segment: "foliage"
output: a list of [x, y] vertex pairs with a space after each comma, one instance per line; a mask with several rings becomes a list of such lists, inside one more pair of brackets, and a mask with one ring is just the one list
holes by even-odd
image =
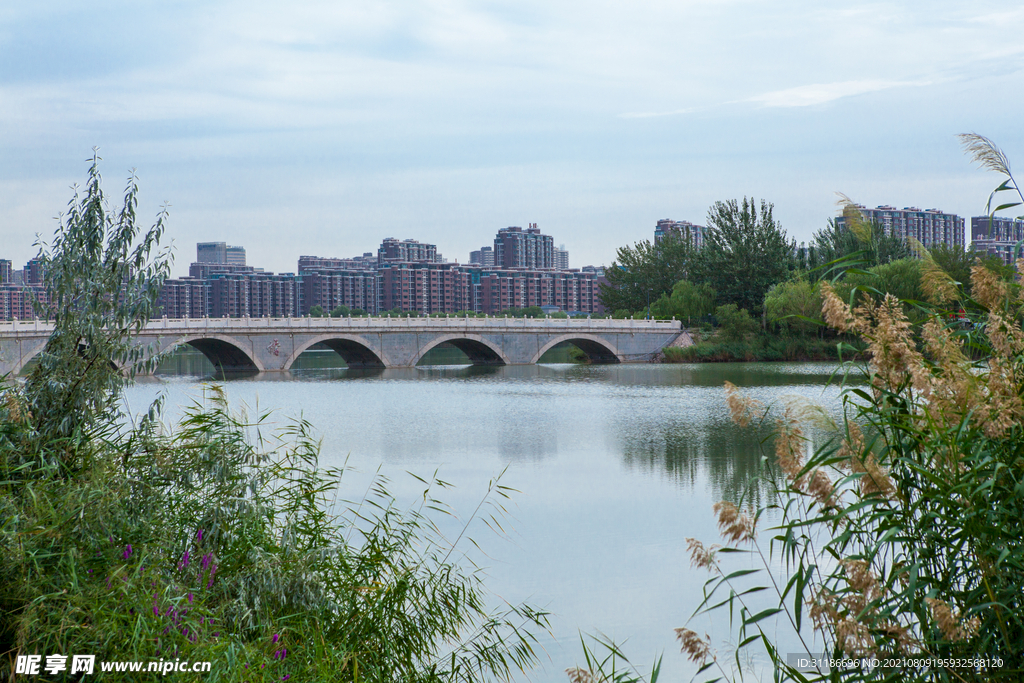
[[714, 312], [719, 324], [719, 337], [726, 341], [741, 341], [758, 330], [758, 323], [752, 318], [747, 310], [738, 308], [735, 304], [727, 304], [718, 307]]
[[[465, 527], [453, 543], [444, 536], [435, 521], [450, 512], [434, 493], [449, 486], [438, 480], [423, 480], [423, 498], [412, 509], [401, 509], [379, 476], [364, 499], [349, 504], [337, 499], [344, 470], [319, 466], [319, 445], [305, 422], [268, 434], [266, 413], [250, 421], [231, 413], [216, 387], [208, 404], [192, 405], [176, 429], [159, 424], [159, 404], [136, 424], [114, 409], [123, 383], [121, 370], [105, 360], [124, 350], [134, 359], [130, 332], [144, 324], [160, 287], [139, 287], [133, 277], [165, 272], [146, 260], [160, 232], [154, 229], [134, 251], [125, 246], [133, 236], [134, 182], [130, 183], [126, 208], [111, 224], [104, 222], [94, 162], [84, 210], [76, 200], [67, 222], [62, 221], [49, 263], [58, 321], [83, 318], [82, 340], [115, 353], [109, 357], [60, 339], [47, 346], [52, 366], [71, 401], [69, 420], [55, 422], [38, 386], [45, 378], [0, 386], [0, 596], [0, 650], [9, 661], [23, 654], [90, 653], [100, 661], [212, 661], [203, 681], [448, 681], [505, 680], [536, 661], [534, 630], [546, 628], [546, 614], [523, 604], [492, 611], [481, 571], [465, 567]], [[509, 490], [494, 482], [483, 502], [491, 511], [483, 521], [499, 529]], [[108, 280], [94, 263], [110, 268]], [[77, 328], [59, 321], [58, 330]]]
[[908, 242], [895, 235], [887, 234], [882, 226], [876, 222], [867, 221], [857, 206], [845, 196], [842, 203], [845, 225], [838, 226], [830, 219], [826, 228], [815, 233], [809, 249], [808, 267], [812, 269], [812, 277], [827, 276], [836, 262], [841, 262], [840, 268], [856, 266], [870, 267], [913, 256]]
[[[90, 652], [102, 660], [174, 658], [214, 661], [213, 670], [204, 680], [279, 680], [286, 674], [301, 680], [475, 680], [489, 676], [503, 678], [534, 660], [532, 635], [523, 626], [544, 627], [544, 615], [524, 605], [489, 614], [481, 573], [465, 571], [454, 562], [463, 552], [442, 536], [429, 512], [446, 510], [434, 493], [444, 482], [425, 482], [421, 506], [401, 511], [379, 476], [369, 498], [352, 507], [334, 505], [344, 471], [320, 466], [308, 423], [298, 422], [281, 434], [264, 433], [265, 413], [249, 423], [232, 414], [216, 389], [209, 405], [189, 408], [177, 433], [164, 436], [151, 422], [103, 448], [90, 471], [69, 482], [26, 470], [0, 488], [0, 509], [6, 510], [2, 549], [6, 572], [0, 578], [0, 594], [7, 598], [3, 628], [16, 652]], [[12, 387], [6, 393], [4, 453], [14, 453], [24, 426], [22, 400]], [[509, 491], [496, 483], [491, 492], [498, 516]], [[9, 481], [12, 463], [6, 456], [0, 465]]]
[[806, 334], [817, 332], [821, 326], [821, 299], [818, 286], [803, 279], [779, 283], [771, 288], [765, 298], [766, 317], [769, 324], [776, 325], [789, 333]]
[[929, 249], [930, 255], [935, 263], [956, 282], [963, 286], [966, 292], [970, 295], [970, 271], [978, 256], [972, 251], [957, 245], [942, 244]]
[[[761, 444], [773, 442], [774, 457], [763, 455], [766, 482], [775, 488], [774, 502], [761, 508], [721, 501], [713, 507], [727, 548], [687, 538], [692, 565], [711, 572], [697, 614], [727, 611], [734, 634], [732, 657], [719, 657], [709, 638], [686, 626], [675, 630], [684, 654], [715, 680], [744, 680], [743, 671], [730, 671], [751, 648], [764, 648], [777, 681], [901, 681], [946, 683], [1020, 679], [1024, 666], [1024, 351], [1024, 258], [1016, 260], [1017, 281], [1009, 281], [979, 261], [971, 267], [970, 294], [926, 252], [917, 263], [919, 298], [909, 307], [890, 292], [862, 298], [855, 308], [830, 282], [822, 285], [824, 319], [837, 333], [858, 335], [867, 345], [866, 384], [843, 381], [844, 412], [839, 422], [801, 396], [787, 397], [767, 407], [726, 382], [727, 401], [735, 423], [766, 432]], [[1015, 188], [1005, 155], [986, 139], [972, 134], [964, 141], [980, 163], [1009, 177], [993, 194]], [[910, 266], [897, 261], [874, 268], [872, 275], [892, 289], [907, 285]], [[779, 647], [787, 639], [796, 643], [818, 666], [797, 670]], [[980, 315], [983, 324], [965, 329], [950, 318], [950, 305], [961, 303]], [[725, 554], [749, 556], [734, 572]], [[827, 659], [843, 659], [854, 666], [822, 667]], [[906, 310], [921, 312], [921, 325], [912, 325]], [[753, 596], [771, 594], [767, 608]]]
[[129, 177], [121, 208], [111, 209], [102, 191], [98, 156], [94, 153], [84, 189], [76, 189], [66, 213], [62, 214], [51, 246], [43, 248], [45, 280], [51, 304], [55, 328], [26, 383], [25, 394], [36, 440], [49, 444], [46, 453], [57, 454], [66, 443], [70, 449], [56, 456], [61, 467], [73, 470], [81, 466], [70, 440], [88, 435], [87, 424], [102, 424], [113, 416], [117, 394], [137, 370], [152, 367], [156, 361], [149, 357], [148, 349], [133, 342], [132, 333], [138, 332], [155, 311], [155, 301], [170, 269], [167, 251], [153, 255], [165, 225], [166, 211], [161, 210], [154, 225], [143, 234], [136, 221], [138, 185], [134, 174]]
[[671, 292], [675, 283], [686, 277], [694, 255], [693, 243], [687, 238], [668, 235], [656, 243], [644, 240], [631, 247], [620, 247], [612, 265], [605, 269], [605, 277], [608, 281], [607, 285], [602, 283], [600, 297], [603, 304], [608, 310], [621, 310], [634, 311], [645, 310], [662, 295]]
[[734, 200], [716, 202], [709, 211], [704, 243], [694, 258], [690, 278], [693, 282], [705, 282], [716, 291], [718, 304], [732, 304], [760, 314], [764, 296], [771, 286], [786, 279], [793, 266], [793, 246], [779, 224], [773, 219], [773, 205], [762, 200], [759, 212], [755, 200], [744, 197], [742, 204]]
[[[584, 656], [583, 664], [565, 670], [571, 683], [657, 683], [660, 673], [662, 658], [658, 658], [652, 667], [650, 674], [645, 677], [629, 660], [616, 643], [604, 636], [592, 637], [595, 646], [590, 646], [581, 636], [581, 644]], [[598, 652], [604, 653], [603, 657], [598, 656]]]
[[904, 308], [911, 316], [914, 323], [922, 322], [924, 315], [911, 302], [919, 302], [925, 299], [922, 277], [923, 259], [908, 258], [873, 267], [865, 271], [853, 268], [846, 270], [844, 277], [834, 286], [837, 293], [847, 302], [856, 302], [865, 296], [870, 296], [875, 302], [879, 302], [887, 295], [891, 295], [898, 300], [904, 302]]
[[[846, 387], [846, 416], [831, 439], [804, 461], [808, 429], [831, 420], [823, 412], [796, 398], [784, 404], [778, 417], [727, 384], [730, 408], [741, 426], [754, 421], [775, 434], [774, 481], [781, 482], [778, 503], [750, 514], [722, 502], [715, 507], [725, 538], [760, 559], [768, 586], [781, 586], [777, 607], [753, 614], [735, 592], [723, 602], [741, 613], [740, 646], [763, 642], [777, 669], [788, 678], [803, 680], [771, 646], [759, 623], [783, 611], [798, 638], [805, 620], [825, 643], [826, 656], [897, 658], [1001, 658], [1003, 665], [907, 667], [871, 672], [852, 668], [837, 675], [843, 680], [976, 681], [1018, 677], [1024, 662], [1024, 613], [1019, 586], [1024, 585], [1024, 545], [1020, 528], [1024, 513], [1024, 481], [1019, 466], [1024, 453], [1024, 335], [1020, 327], [1024, 312], [1019, 289], [978, 264], [972, 272], [975, 305], [987, 311], [986, 333], [951, 329], [936, 310], [923, 327], [923, 352], [918, 350], [902, 307], [892, 294], [852, 310], [827, 284], [823, 289], [826, 322], [842, 332], [857, 332], [869, 343], [868, 388]], [[718, 590], [735, 590], [714, 552], [691, 540], [692, 560], [712, 571], [705, 605]], [[693, 634], [687, 651], [696, 662], [715, 663], [706, 641]], [[757, 539], [756, 519], [775, 519], [767, 552]], [[967, 343], [985, 349], [986, 360], [974, 363], [963, 353]], [[768, 553], [786, 558], [785, 575], [775, 578]], [[963, 294], [929, 289], [932, 300], [948, 300]], [[822, 672], [802, 673], [809, 680], [839, 680], [834, 670], [830, 679]]]
[[704, 362], [797, 361], [849, 359], [856, 356], [859, 345], [855, 342], [843, 342], [845, 349], [843, 355], [839, 355], [839, 344], [837, 339], [821, 339], [812, 336], [771, 333], [764, 333], [742, 341], [695, 340], [693, 345], [685, 347], [668, 347], [663, 350], [665, 362], [681, 363]]
[[316, 318], [321, 318], [325, 317], [325, 313], [323, 307], [319, 305], [315, 305], [310, 308], [309, 317]]
[[379, 317], [386, 317], [405, 318], [410, 317], [414, 318], [422, 316], [422, 313], [418, 311], [407, 310], [396, 307], [390, 310], [381, 311], [376, 315]]
[[674, 317], [681, 320], [687, 320], [687, 324], [694, 318], [699, 318], [710, 315], [714, 312], [716, 293], [707, 283], [694, 284], [686, 280], [681, 280], [673, 286], [671, 296], [664, 294], [650, 307], [653, 317], [663, 319]]
[[500, 311], [494, 315], [498, 317], [523, 318], [544, 318], [546, 313], [538, 306], [532, 306], [530, 307], [520, 308], [514, 307]]
[[351, 314], [351, 309], [347, 306], [341, 305], [336, 307], [329, 312], [329, 317], [345, 317]]

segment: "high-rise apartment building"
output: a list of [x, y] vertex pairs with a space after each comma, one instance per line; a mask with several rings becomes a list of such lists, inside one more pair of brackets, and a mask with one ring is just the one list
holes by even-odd
[[209, 278], [216, 274], [242, 274], [262, 272], [264, 270], [250, 266], [222, 263], [191, 263], [189, 271], [189, 277], [194, 278]]
[[308, 314], [311, 308], [318, 305], [327, 314], [341, 306], [345, 306], [351, 309], [359, 309], [372, 314], [377, 313], [380, 309], [378, 301], [379, 292], [378, 275], [376, 269], [343, 269], [339, 268], [302, 272], [301, 276], [303, 293], [303, 314]]
[[210, 242], [208, 243], [197, 243], [197, 263], [203, 263], [226, 264], [238, 266], [246, 266], [246, 256], [244, 247], [236, 246], [230, 246], [223, 242]]
[[692, 240], [694, 247], [699, 248], [703, 246], [706, 228], [704, 226], [693, 224], [688, 221], [676, 221], [669, 219], [662, 219], [657, 221], [654, 234], [654, 241], [656, 245], [667, 236], [671, 236], [677, 239], [687, 239]]
[[388, 262], [426, 262], [433, 263], [441, 260], [437, 252], [436, 245], [423, 243], [410, 239], [400, 241], [390, 237], [384, 240], [378, 250], [378, 266]]
[[371, 270], [376, 268], [377, 260], [371, 252], [366, 252], [359, 256], [348, 258], [332, 258], [313, 256], [300, 256], [298, 262], [298, 272], [301, 274], [305, 272], [340, 269], [353, 270]]
[[[943, 244], [964, 248], [965, 242], [965, 224], [964, 219], [954, 214], [947, 214], [938, 209], [922, 210], [916, 207], [907, 207], [900, 209], [890, 206], [880, 206], [870, 209], [857, 205], [865, 219], [878, 224], [886, 234], [898, 237], [902, 239], [915, 238], [927, 249]], [[846, 217], [840, 216], [833, 221], [836, 227], [845, 227]]]
[[210, 282], [206, 279], [187, 277], [188, 278], [166, 279], [163, 285], [157, 303], [159, 315], [168, 318], [198, 318], [206, 317], [211, 314], [210, 299]]
[[569, 270], [569, 252], [565, 249], [565, 245], [563, 244], [553, 249], [553, 254], [554, 268], [558, 270]]
[[36, 302], [44, 311], [49, 301], [46, 288], [42, 285], [26, 285], [10, 283], [0, 284], [0, 320], [9, 320], [13, 319], [30, 320], [36, 317], [45, 315], [36, 310]]
[[13, 281], [13, 265], [11, 260], [4, 259], [0, 259], [0, 284], [11, 284]]
[[28, 261], [24, 269], [24, 284], [29, 285], [39, 285], [43, 284], [45, 277], [45, 267], [43, 258], [40, 255]]
[[971, 219], [972, 250], [979, 253], [998, 256], [1008, 265], [1012, 265], [1016, 259], [1024, 255], [1021, 248], [1016, 245], [1024, 240], [1024, 219], [990, 216], [976, 216]]
[[385, 264], [378, 270], [380, 291], [379, 298], [381, 311], [397, 309], [427, 314], [438, 313], [453, 313], [463, 310], [475, 310], [473, 296], [473, 279], [467, 268], [445, 263], [416, 263], [407, 262]]
[[489, 314], [496, 314], [505, 309], [550, 306], [566, 312], [589, 314], [596, 312], [599, 302], [596, 276], [592, 273], [585, 273], [578, 271], [542, 271], [495, 269], [480, 272], [477, 311]]
[[470, 252], [470, 256], [469, 263], [472, 265], [479, 265], [485, 267], [492, 267], [495, 265], [493, 248], [489, 246], [485, 246], [480, 248], [482, 249]]
[[550, 269], [555, 267], [553, 239], [550, 235], [542, 235], [536, 223], [531, 223], [526, 230], [516, 226], [500, 229], [494, 241], [494, 264], [496, 268]]

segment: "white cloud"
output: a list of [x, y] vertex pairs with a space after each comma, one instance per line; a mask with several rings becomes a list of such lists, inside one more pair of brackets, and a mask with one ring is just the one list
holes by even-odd
[[813, 84], [773, 91], [755, 96], [742, 101], [757, 103], [764, 107], [802, 107], [820, 105], [842, 98], [895, 88], [924, 86], [932, 84], [929, 80], [910, 81], [861, 80]]

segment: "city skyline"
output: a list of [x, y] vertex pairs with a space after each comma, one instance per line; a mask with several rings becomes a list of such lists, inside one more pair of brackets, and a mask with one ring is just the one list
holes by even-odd
[[5, 257], [22, 264], [34, 255], [31, 234], [50, 239], [54, 217], [71, 199], [70, 184], [83, 181], [91, 148], [99, 145], [107, 193], [118, 195], [130, 167], [137, 169], [141, 186], [140, 222], [151, 221], [163, 201], [171, 203], [168, 233], [177, 245], [175, 273], [185, 269], [193, 244], [210, 238], [247, 246], [249, 260], [277, 273], [293, 269], [294, 254], [355, 255], [374, 249], [380, 237], [399, 233], [438, 245], [449, 258], [465, 262], [483, 235], [509, 225], [537, 224], [569, 247], [574, 265], [610, 263], [616, 248], [651, 238], [651, 225], [661, 217], [703, 225], [714, 201], [751, 196], [774, 202], [776, 217], [794, 240], [804, 243], [835, 214], [836, 190], [863, 204], [933, 207], [962, 216], [979, 215], [998, 178], [971, 165], [953, 136], [971, 130], [990, 136], [1015, 160], [1024, 158], [1024, 140], [1015, 119], [1020, 94], [1024, 11], [1001, 3], [844, 3], [834, 6], [730, 1], [595, 7], [576, 2], [473, 5], [429, 0], [356, 8], [314, 3], [287, 8], [269, 3], [146, 6], [110, 0], [93, 7], [59, 1], [7, 9], [0, 20], [5, 59], [0, 68], [5, 166], [0, 173], [0, 239]]

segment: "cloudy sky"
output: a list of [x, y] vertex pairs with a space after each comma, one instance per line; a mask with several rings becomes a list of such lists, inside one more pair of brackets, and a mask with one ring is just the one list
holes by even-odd
[[168, 234], [176, 246], [175, 274], [184, 274], [200, 240], [245, 245], [252, 265], [293, 272], [298, 255], [348, 256], [374, 250], [384, 236], [433, 242], [448, 259], [464, 261], [502, 227], [534, 222], [570, 250], [571, 266], [609, 263], [619, 246], [650, 238], [660, 217], [704, 222], [710, 203], [746, 195], [774, 201], [776, 217], [797, 241], [807, 240], [835, 211], [836, 190], [864, 203], [939, 208], [966, 216], [980, 214], [998, 177], [971, 166], [953, 136], [970, 130], [990, 136], [1023, 165], [1024, 6], [1006, 1], [833, 3], [785, 0], [586, 0], [400, 0], [307, 2], [95, 0], [91, 3], [38, 1], [0, 6], [0, 256], [24, 265], [37, 232], [46, 236], [85, 173], [92, 146], [99, 146], [107, 192], [117, 196], [131, 167], [142, 181], [141, 216], [152, 218], [163, 201], [172, 205]]

